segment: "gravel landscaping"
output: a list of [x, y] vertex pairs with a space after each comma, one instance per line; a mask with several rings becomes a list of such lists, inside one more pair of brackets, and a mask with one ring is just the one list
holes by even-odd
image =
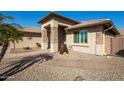
[[53, 81], [51, 80], [58, 81], [81, 81], [94, 81], [99, 80], [103, 81], [116, 80], [124, 80], [124, 58], [120, 57], [111, 57], [107, 58], [106, 56], [98, 56], [90, 54], [81, 53], [75, 52], [71, 52], [71, 53], [62, 55], [58, 53], [50, 54], [52, 53], [45, 53], [29, 56], [23, 57], [5, 58], [0, 64], [0, 74], [1, 80], [15, 80], [13, 81], [20, 80], [28, 81], [30, 80], [37, 81], [41, 80], [46, 81]]

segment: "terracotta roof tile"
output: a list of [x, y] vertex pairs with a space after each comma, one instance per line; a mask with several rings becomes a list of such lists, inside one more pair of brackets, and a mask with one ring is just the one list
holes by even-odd
[[109, 19], [97, 19], [99, 20], [94, 20], [84, 21], [76, 25], [68, 27], [68, 28], [65, 29], [67, 30], [76, 29], [81, 27], [85, 27], [97, 25], [101, 24], [110, 23], [111, 23], [111, 20]]
[[23, 27], [23, 28], [19, 30], [22, 32], [28, 32], [37, 33], [41, 33], [41, 29], [36, 27]]
[[69, 21], [75, 24], [81, 23], [72, 19], [58, 14], [54, 12], [52, 12], [46, 16], [39, 21], [37, 22], [41, 24], [42, 24], [54, 17], [60, 18], [64, 20]]

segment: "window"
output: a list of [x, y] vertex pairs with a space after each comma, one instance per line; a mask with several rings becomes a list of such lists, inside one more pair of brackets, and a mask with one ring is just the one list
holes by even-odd
[[82, 31], [74, 32], [74, 43], [87, 43], [88, 40], [86, 39], [88, 38], [87, 35], [87, 31], [85, 30], [80, 30]]

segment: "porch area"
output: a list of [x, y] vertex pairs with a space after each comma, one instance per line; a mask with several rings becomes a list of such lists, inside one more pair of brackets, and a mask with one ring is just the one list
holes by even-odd
[[50, 49], [51, 52], [55, 52], [59, 51], [59, 49], [62, 44], [66, 43], [66, 33], [65, 28], [78, 24], [79, 22], [74, 20], [61, 15], [57, 14], [53, 12], [50, 13], [50, 14], [41, 19], [38, 23], [41, 24], [42, 38], [42, 49]]
[[56, 24], [55, 26], [55, 23], [52, 27], [51, 24], [50, 24], [48, 25], [47, 25], [43, 27], [42, 28], [42, 49], [49, 49], [51, 53], [52, 52], [56, 52], [60, 50], [60, 46], [64, 44], [65, 42], [66, 44], [66, 33], [65, 29], [67, 26]]

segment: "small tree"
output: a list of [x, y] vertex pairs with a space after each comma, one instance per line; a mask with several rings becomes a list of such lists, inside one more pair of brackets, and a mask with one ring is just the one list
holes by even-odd
[[23, 37], [22, 31], [21, 33], [19, 29], [23, 28], [19, 25], [14, 23], [5, 23], [4, 19], [5, 20], [8, 19], [12, 20], [14, 19], [10, 16], [7, 16], [0, 14], [0, 44], [2, 47], [0, 54], [0, 63], [5, 54], [10, 43], [10, 42], [14, 42], [12, 43], [17, 42], [17, 44], [19, 40], [22, 40], [22, 35]]

